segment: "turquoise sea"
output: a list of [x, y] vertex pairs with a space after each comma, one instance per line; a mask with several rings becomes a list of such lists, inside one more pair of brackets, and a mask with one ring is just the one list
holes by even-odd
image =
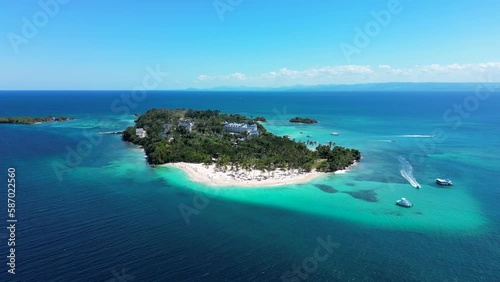
[[[0, 91], [0, 116], [72, 116], [75, 120], [62, 123], [30, 125], [0, 125], [0, 178], [4, 179], [0, 194], [0, 255], [2, 259], [0, 281], [456, 281], [500, 281], [500, 186], [497, 181], [500, 175], [500, 98], [497, 92], [209, 92], [157, 91], [138, 97], [126, 91]], [[224, 112], [267, 117], [266, 128], [277, 135], [289, 135], [297, 140], [332, 141], [339, 145], [360, 149], [363, 160], [344, 174], [327, 175], [306, 184], [269, 188], [206, 187], [190, 181], [181, 170], [163, 167], [151, 168], [145, 163], [143, 150], [121, 141], [121, 136], [100, 133], [121, 130], [134, 123], [134, 114], [162, 107], [172, 108], [219, 109]], [[16, 169], [16, 275], [7, 274], [7, 172], [8, 168]], [[312, 125], [295, 125], [287, 122], [293, 116], [315, 117], [320, 123]], [[453, 179], [454, 186], [445, 188], [433, 184], [436, 177]], [[409, 209], [396, 206], [394, 201], [407, 197], [415, 205]], [[421, 184], [421, 189], [415, 189], [412, 184]]]

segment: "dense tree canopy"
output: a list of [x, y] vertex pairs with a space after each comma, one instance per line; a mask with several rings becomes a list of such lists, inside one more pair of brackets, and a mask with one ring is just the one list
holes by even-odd
[[[285, 137], [276, 136], [268, 132], [261, 124], [257, 123], [259, 134], [250, 136], [245, 132], [241, 133], [228, 133], [223, 130], [224, 122], [255, 124], [255, 120], [236, 114], [224, 114], [219, 111], [208, 110], [204, 111], [179, 109], [153, 109], [140, 116], [136, 121], [136, 125], [125, 130], [122, 139], [143, 146], [151, 164], [160, 164], [173, 162], [208, 163], [216, 162], [216, 166], [249, 169], [272, 170], [280, 168], [310, 171], [315, 168], [320, 171], [329, 172], [345, 168], [360, 158], [360, 151], [331, 145], [319, 145], [315, 151], [308, 149], [304, 142], [296, 142]], [[142, 128], [147, 131], [147, 137], [141, 138], [135, 134], [137, 128]], [[190, 131], [184, 124], [190, 121], [194, 124]]]
[[313, 124], [318, 122], [317, 120], [309, 118], [297, 117], [295, 117], [291, 119], [290, 118], [289, 122], [294, 123], [298, 123]]
[[47, 117], [0, 117], [0, 123], [15, 124], [31, 124], [49, 122], [54, 122], [65, 121], [75, 119], [73, 118], [68, 118], [63, 116], [61, 117], [54, 117], [51, 116]]

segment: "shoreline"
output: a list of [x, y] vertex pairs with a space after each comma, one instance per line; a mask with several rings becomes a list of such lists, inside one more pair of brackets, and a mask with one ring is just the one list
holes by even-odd
[[172, 167], [180, 169], [186, 173], [191, 181], [199, 183], [207, 186], [218, 187], [244, 187], [248, 188], [259, 187], [273, 187], [296, 184], [301, 184], [309, 182], [320, 177], [336, 173], [338, 174], [347, 173], [348, 169], [343, 170], [332, 173], [316, 172], [317, 171], [300, 173], [295, 170], [286, 171], [280, 170], [262, 172], [258, 170], [247, 171], [242, 169], [238, 170], [229, 170], [215, 169], [215, 165], [207, 166], [203, 164], [186, 163], [182, 162], [178, 163], [173, 163], [158, 165], [164, 167]]

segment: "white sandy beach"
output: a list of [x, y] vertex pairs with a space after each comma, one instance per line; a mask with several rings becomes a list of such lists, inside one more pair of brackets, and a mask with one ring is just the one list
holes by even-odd
[[258, 170], [253, 170], [249, 171], [241, 169], [237, 171], [227, 170], [216, 170], [214, 165], [207, 166], [202, 164], [182, 163], [175, 163], [163, 165], [181, 169], [186, 172], [192, 181], [204, 184], [204, 185], [222, 187], [234, 186], [241, 187], [266, 187], [305, 183], [322, 176], [328, 175], [325, 173], [316, 172], [300, 173], [291, 170], [289, 171], [278, 170], [267, 172], [262, 172]]

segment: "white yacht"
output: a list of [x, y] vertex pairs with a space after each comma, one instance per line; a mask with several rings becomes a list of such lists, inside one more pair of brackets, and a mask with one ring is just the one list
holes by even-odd
[[396, 201], [396, 204], [400, 206], [407, 207], [408, 207], [408, 208], [413, 206], [413, 204], [405, 198], [401, 198], [400, 200]]
[[437, 184], [444, 186], [452, 186], [453, 184], [451, 180], [449, 179], [443, 179], [437, 178], [436, 181]]

